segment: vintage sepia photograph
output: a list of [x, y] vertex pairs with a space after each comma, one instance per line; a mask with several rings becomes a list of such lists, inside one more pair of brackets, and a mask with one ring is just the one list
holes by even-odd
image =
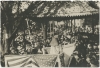
[[99, 26], [100, 28], [99, 21], [99, 14], [100, 2], [96, 1], [1, 1], [1, 28], [0, 26], [1, 32], [0, 30], [1, 36], [1, 41], [0, 50], [1, 58], [0, 62], [2, 67], [99, 67], [100, 60], [99, 59], [99, 47], [100, 49], [99, 42]]

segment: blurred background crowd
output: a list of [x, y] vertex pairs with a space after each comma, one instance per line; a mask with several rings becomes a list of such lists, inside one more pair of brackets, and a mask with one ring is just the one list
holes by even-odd
[[[42, 32], [34, 32], [34, 34], [32, 35], [27, 35], [27, 38], [26, 36], [24, 40], [23, 33], [21, 32], [20, 31], [17, 35], [16, 33], [16, 37], [14, 41], [15, 41], [13, 46], [10, 46], [10, 50], [8, 54], [12, 55], [16, 55], [31, 54], [49, 54], [47, 50], [46, 51], [46, 47], [52, 47], [50, 46], [55, 44], [56, 43], [51, 43], [52, 39], [54, 38], [57, 40], [53, 42], [56, 42], [57, 46], [62, 47], [62, 49], [64, 45], [67, 46], [68, 44], [75, 43], [75, 50], [73, 51], [72, 58], [70, 65], [70, 67], [94, 67], [92, 66], [97, 67], [99, 66], [99, 45], [98, 40], [95, 40], [95, 37], [97, 36], [93, 35], [89, 35], [91, 34], [85, 35], [84, 35], [77, 33], [75, 34], [74, 32], [74, 34], [70, 32], [72, 30], [68, 30], [60, 29], [61, 30], [56, 30], [53, 37], [53, 35], [52, 34], [50, 38], [49, 32], [48, 35], [49, 37], [48, 38], [44, 40], [43, 37], [43, 36]], [[59, 54], [60, 52], [62, 50], [59, 50]], [[6, 53], [5, 55], [7, 55]]]

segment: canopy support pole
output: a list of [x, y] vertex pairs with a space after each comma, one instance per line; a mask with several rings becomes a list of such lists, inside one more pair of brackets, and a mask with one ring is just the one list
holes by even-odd
[[50, 38], [51, 36], [51, 22], [50, 24]]
[[72, 32], [72, 18], [71, 20], [71, 34]]
[[74, 20], [74, 34], [75, 32], [75, 18]]
[[43, 33], [43, 39], [46, 40], [47, 38], [47, 25], [48, 21], [42, 21], [45, 23], [42, 23], [43, 29], [42, 27]]
[[54, 24], [55, 22], [53, 20], [53, 37], [54, 35]]
[[94, 23], [93, 14], [92, 17], [92, 32], [94, 35]]

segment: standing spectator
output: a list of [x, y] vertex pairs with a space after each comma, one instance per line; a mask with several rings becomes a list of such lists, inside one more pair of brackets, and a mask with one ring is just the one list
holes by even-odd
[[74, 55], [73, 55], [75, 59], [74, 60], [74, 66], [72, 67], [83, 67], [81, 66], [82, 64], [82, 59], [81, 59], [79, 54], [78, 53], [74, 53]]
[[86, 61], [87, 64], [87, 67], [90, 67], [90, 57], [88, 53], [86, 59], [87, 63]]
[[92, 53], [93, 52], [93, 48], [91, 44], [88, 44], [87, 50], [87, 54]]
[[93, 57], [93, 54], [91, 60], [90, 58], [90, 63], [91, 67], [98, 67], [99, 66], [98, 63], [99, 65], [98, 60], [95, 60], [97, 59]]
[[49, 39], [46, 40], [47, 46], [48, 47], [49, 47], [50, 41]]
[[26, 47], [27, 54], [31, 54], [32, 50], [32, 48], [30, 44], [29, 43]]
[[99, 50], [98, 45], [96, 42], [93, 47], [93, 51], [97, 54], [99, 54]]

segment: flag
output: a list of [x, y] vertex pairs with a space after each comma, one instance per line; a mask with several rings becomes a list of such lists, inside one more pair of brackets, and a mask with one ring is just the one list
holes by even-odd
[[40, 54], [35, 54], [31, 55], [6, 55], [5, 58], [5, 66], [8, 67], [55, 67], [57, 56], [58, 55], [54, 55], [44, 54], [46, 55]]
[[74, 50], [75, 50], [75, 44], [74, 43], [72, 44], [65, 45], [63, 46], [64, 58], [64, 63], [66, 67], [70, 65], [69, 63], [70, 61], [69, 60], [71, 56], [72, 55]]
[[35, 60], [40, 67], [55, 67], [56, 62], [57, 58], [57, 55], [51, 55], [48, 54], [44, 55], [35, 55], [33, 56]]

